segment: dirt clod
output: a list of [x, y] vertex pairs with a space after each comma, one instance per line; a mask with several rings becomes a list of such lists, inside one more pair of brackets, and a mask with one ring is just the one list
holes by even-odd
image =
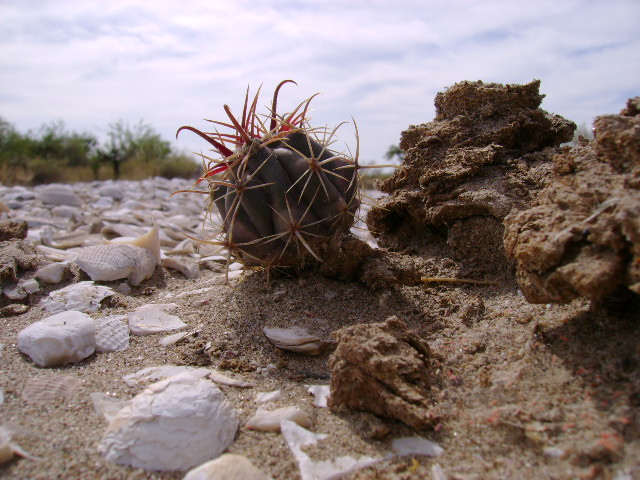
[[429, 375], [429, 346], [396, 317], [392, 316], [383, 322], [366, 325], [360, 324], [344, 328], [335, 333], [339, 345], [329, 361], [331, 371], [331, 396], [329, 400], [329, 407], [337, 411], [349, 408], [372, 412], [376, 414], [397, 419], [417, 429], [424, 429], [433, 425], [434, 415], [432, 403], [429, 399], [430, 382]]

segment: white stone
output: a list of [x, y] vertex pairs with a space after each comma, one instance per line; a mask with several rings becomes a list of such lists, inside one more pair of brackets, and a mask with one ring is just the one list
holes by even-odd
[[112, 418], [98, 448], [107, 461], [148, 470], [187, 470], [219, 456], [233, 441], [238, 425], [236, 413], [224, 396], [223, 392], [209, 380], [186, 373], [154, 383], [135, 397]]
[[109, 185], [107, 184], [98, 189], [99, 194], [104, 197], [108, 197], [114, 200], [121, 200], [125, 197], [122, 189], [114, 185]]
[[5, 296], [11, 300], [21, 300], [27, 297], [28, 293], [24, 289], [17, 285], [14, 286], [6, 287], [1, 291]]
[[232, 454], [224, 454], [213, 460], [207, 462], [189, 471], [183, 478], [183, 480], [269, 480], [267, 476], [251, 463], [251, 461], [242, 455]]
[[80, 361], [94, 353], [95, 349], [95, 325], [93, 319], [86, 314], [76, 311], [68, 311], [51, 316], [30, 325], [19, 332], [17, 346], [20, 351], [28, 355], [34, 363], [42, 367], [50, 367], [63, 365]]
[[129, 328], [126, 322], [126, 315], [115, 315], [95, 319], [96, 331], [96, 351], [101, 353], [119, 351], [127, 349], [129, 345]]
[[256, 412], [247, 422], [246, 427], [251, 430], [270, 431], [280, 431], [282, 421], [287, 420], [295, 423], [303, 427], [310, 427], [312, 423], [311, 418], [303, 411], [299, 408], [294, 406], [280, 408], [273, 410], [269, 410], [263, 407], [258, 408]]
[[36, 293], [40, 290], [40, 286], [36, 279], [30, 278], [32, 279], [26, 280], [21, 280], [18, 284], [19, 288], [20, 287], [26, 292], [30, 294]]
[[161, 310], [162, 306], [158, 305], [148, 304], [127, 315], [130, 329], [132, 334], [142, 336], [171, 331], [185, 327], [187, 325], [177, 316], [168, 314]]
[[136, 286], [152, 276], [156, 265], [156, 259], [150, 251], [144, 248], [132, 245], [122, 244], [108, 244], [88, 247], [78, 250], [75, 262], [92, 280], [105, 281], [112, 281], [127, 278], [130, 284]]
[[50, 293], [48, 297], [43, 299], [40, 304], [47, 312], [56, 313], [71, 310], [83, 312], [96, 312], [100, 307], [100, 302], [105, 298], [116, 294], [113, 290], [106, 286], [96, 285], [91, 281], [82, 281], [68, 286]]

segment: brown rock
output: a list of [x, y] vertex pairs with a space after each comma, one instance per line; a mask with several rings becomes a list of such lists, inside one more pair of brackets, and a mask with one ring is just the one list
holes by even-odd
[[33, 248], [22, 240], [16, 239], [0, 242], [0, 286], [4, 285], [8, 283], [18, 281], [17, 274], [19, 269], [31, 270], [37, 268], [39, 261], [38, 257]]
[[11, 221], [0, 221], [0, 242], [9, 240], [14, 239], [22, 239], [26, 238], [28, 231], [28, 225], [26, 221], [19, 222]]
[[[506, 219], [505, 244], [507, 253], [517, 261], [517, 278], [524, 294], [531, 303], [566, 303], [579, 296], [595, 300], [602, 299], [624, 287], [640, 295], [640, 114], [635, 116], [609, 115], [598, 117], [595, 122], [595, 141], [590, 143], [584, 142], [555, 158], [554, 178], [540, 193], [531, 208], [511, 215]], [[633, 112], [634, 101], [630, 100], [627, 108], [622, 113]]]
[[535, 81], [525, 85], [485, 84], [481, 82], [461, 82], [435, 96], [436, 116], [433, 122], [411, 127], [402, 134], [400, 146], [406, 153], [402, 168], [381, 185], [381, 191], [391, 194], [370, 210], [366, 222], [381, 246], [399, 250], [410, 248], [420, 255], [433, 258], [452, 258], [463, 262], [468, 274], [512, 274], [512, 264], [505, 255], [503, 244], [503, 220], [510, 212], [525, 208], [544, 183], [551, 170], [551, 157], [559, 151], [558, 145], [571, 139], [576, 124], [538, 108], [543, 97], [539, 92], [540, 81]]
[[435, 418], [429, 398], [429, 346], [414, 332], [410, 331], [402, 321], [393, 316], [388, 318], [385, 322], [370, 324], [359, 324], [340, 329], [335, 335], [338, 342], [338, 347], [328, 362], [331, 372], [331, 395], [328, 401], [329, 407], [334, 410], [353, 409], [370, 412], [399, 420], [417, 429], [423, 429], [431, 426]]

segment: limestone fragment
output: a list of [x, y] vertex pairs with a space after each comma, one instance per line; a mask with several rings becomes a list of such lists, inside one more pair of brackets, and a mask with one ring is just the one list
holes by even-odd
[[33, 362], [42, 367], [50, 367], [63, 365], [80, 361], [94, 353], [95, 349], [95, 325], [93, 319], [86, 314], [76, 311], [68, 311], [59, 313], [29, 325], [18, 333], [17, 347], [22, 352], [29, 356]]
[[132, 334], [137, 335], [149, 335], [171, 331], [185, 327], [187, 325], [177, 316], [169, 314], [163, 311], [163, 305], [148, 304], [141, 307], [127, 315], [130, 329]]
[[338, 341], [337, 349], [330, 358], [331, 378], [329, 408], [336, 410], [353, 409], [367, 411], [380, 415], [397, 419], [417, 429], [424, 429], [432, 425], [435, 416], [429, 397], [430, 384], [429, 373], [429, 347], [416, 333], [408, 330], [405, 324], [396, 317], [391, 316], [385, 322], [370, 324], [359, 324], [340, 329], [335, 335]]

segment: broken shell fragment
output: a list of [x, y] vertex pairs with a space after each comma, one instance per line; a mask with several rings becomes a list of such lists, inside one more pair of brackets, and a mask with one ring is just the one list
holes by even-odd
[[167, 332], [179, 329], [188, 326], [178, 316], [167, 314], [163, 310], [167, 306], [158, 304], [147, 304], [130, 313], [127, 315], [130, 329], [132, 334], [141, 336]]
[[49, 375], [34, 377], [28, 380], [21, 394], [23, 400], [30, 404], [50, 404], [54, 402], [68, 397], [74, 394], [80, 388], [82, 381], [78, 378], [70, 375], [62, 374]]
[[98, 311], [101, 305], [101, 301], [115, 293], [111, 288], [100, 285], [95, 285], [93, 281], [82, 281], [51, 292], [48, 297], [43, 299], [40, 304], [45, 310], [51, 313], [57, 313], [65, 311], [94, 312]]
[[310, 334], [306, 328], [295, 326], [290, 328], [264, 328], [263, 331], [269, 341], [277, 347], [281, 349], [309, 355], [318, 355], [332, 347], [334, 342], [324, 341], [318, 337]]
[[312, 422], [311, 418], [303, 411], [299, 408], [294, 406], [280, 408], [273, 410], [269, 410], [260, 406], [255, 414], [247, 422], [246, 427], [251, 430], [269, 431], [273, 432], [280, 431], [282, 421], [287, 420], [295, 423], [303, 427], [307, 427], [311, 426]]
[[219, 457], [203, 464], [189, 471], [182, 480], [268, 480], [268, 477], [252, 464], [250, 460], [241, 455], [233, 454], [224, 454]]
[[130, 284], [136, 286], [152, 276], [157, 262], [153, 254], [147, 249], [137, 246], [125, 244], [108, 244], [82, 248], [78, 252], [74, 262], [93, 280], [102, 281], [112, 281], [127, 278]]
[[126, 315], [114, 315], [95, 319], [96, 331], [96, 351], [103, 353], [119, 351], [127, 349], [129, 345], [129, 326], [125, 323], [126, 319]]

